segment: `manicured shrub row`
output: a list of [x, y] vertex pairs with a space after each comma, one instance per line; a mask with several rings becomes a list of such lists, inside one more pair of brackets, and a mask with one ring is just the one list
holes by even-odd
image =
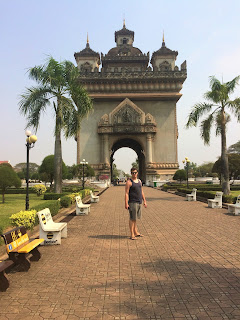
[[[216, 192], [212, 191], [201, 191], [197, 190], [197, 196], [202, 197], [208, 199], [213, 199], [215, 196]], [[234, 197], [231, 195], [223, 195], [223, 199], [222, 197], [224, 203], [235, 203], [236, 199], [236, 197]], [[177, 191], [183, 193], [188, 194], [186, 193], [191, 193], [192, 190], [190, 189], [182, 188], [178, 188]]]
[[[5, 194], [26, 194], [26, 189], [24, 188], [19, 189], [17, 188], [11, 188], [6, 190]], [[35, 193], [35, 191], [31, 188], [29, 188], [29, 193]]]
[[[207, 191], [220, 191], [222, 190], [222, 186], [220, 185], [215, 185], [197, 184], [189, 184], [189, 190], [193, 188], [196, 188], [199, 192], [200, 190]], [[180, 184], [172, 185], [168, 185], [166, 184], [162, 186], [163, 190], [175, 190], [179, 188], [187, 188], [187, 186], [186, 184], [178, 185]], [[240, 190], [240, 186], [236, 185], [232, 185], [234, 186], [230, 186], [231, 191]]]
[[52, 215], [53, 216], [57, 214], [61, 206], [60, 205], [60, 201], [57, 200], [53, 201], [49, 201], [45, 200], [47, 201], [42, 201], [44, 202], [40, 204], [31, 208], [31, 209], [35, 209], [37, 212], [42, 210], [46, 208], [49, 208]]
[[44, 200], [57, 200], [62, 197], [70, 193], [45, 193], [44, 196]]
[[21, 211], [17, 213], [11, 215], [9, 219], [10, 219], [10, 221], [11, 225], [16, 226], [24, 226], [26, 229], [31, 230], [32, 230], [36, 223], [37, 217], [36, 213], [38, 212], [35, 210], [31, 210], [29, 211]]
[[75, 202], [75, 197], [80, 194], [82, 198], [90, 194], [90, 189], [84, 189], [77, 193], [74, 193], [61, 196], [63, 194], [51, 194], [56, 196], [58, 200], [52, 201], [54, 200], [45, 200], [40, 204], [36, 206], [32, 207], [30, 211], [21, 211], [15, 214], [11, 215], [10, 220], [10, 221], [13, 226], [18, 226], [22, 225], [26, 227], [27, 230], [33, 229], [33, 227], [39, 223], [37, 212], [42, 210], [48, 207], [50, 211], [52, 216], [56, 215], [61, 207], [69, 207], [71, 204]]

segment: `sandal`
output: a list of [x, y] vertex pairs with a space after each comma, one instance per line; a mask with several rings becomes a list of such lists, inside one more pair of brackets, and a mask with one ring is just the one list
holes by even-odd
[[136, 237], [130, 237], [131, 240], [136, 240]]
[[139, 234], [134, 237], [145, 237], [141, 234]]

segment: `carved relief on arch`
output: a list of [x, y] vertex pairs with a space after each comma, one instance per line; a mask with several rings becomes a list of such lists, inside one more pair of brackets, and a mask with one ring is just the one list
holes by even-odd
[[165, 61], [159, 64], [159, 70], [162, 71], [171, 71], [172, 70], [171, 65], [168, 61]]
[[156, 122], [154, 117], [149, 113], [145, 116], [145, 123], [148, 124], [152, 124], [156, 125]]
[[104, 114], [100, 119], [99, 123], [97, 124], [100, 125], [108, 125], [109, 123], [109, 118], [108, 114]]
[[113, 125], [123, 124], [138, 124], [140, 125], [145, 123], [145, 113], [135, 104], [130, 100], [126, 97], [109, 115], [109, 123]]

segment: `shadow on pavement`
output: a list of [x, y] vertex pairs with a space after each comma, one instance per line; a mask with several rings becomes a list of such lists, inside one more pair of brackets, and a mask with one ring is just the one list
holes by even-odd
[[89, 238], [104, 239], [124, 239], [129, 238], [129, 236], [115, 235], [98, 235], [94, 236], [89, 236]]

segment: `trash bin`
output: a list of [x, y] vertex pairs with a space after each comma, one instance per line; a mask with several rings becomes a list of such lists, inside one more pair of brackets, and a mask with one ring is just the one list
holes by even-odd
[[157, 181], [154, 181], [154, 187], [157, 187]]

